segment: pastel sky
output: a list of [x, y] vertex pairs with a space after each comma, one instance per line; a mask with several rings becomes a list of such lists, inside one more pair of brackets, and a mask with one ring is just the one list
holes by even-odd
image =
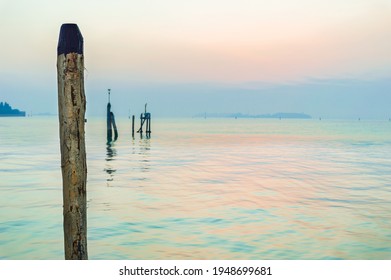
[[[356, 108], [372, 102], [371, 109], [366, 108], [364, 113], [371, 117], [388, 117], [391, 112], [384, 104], [391, 101], [391, 0], [278, 0], [274, 1], [252, 0], [154, 0], [133, 1], [117, 0], [105, 1], [101, 0], [67, 1], [45, 0], [0, 0], [0, 99], [27, 111], [56, 113], [56, 49], [60, 24], [70, 22], [77, 23], [84, 37], [85, 45], [86, 88], [90, 114], [99, 114], [103, 113], [106, 89], [110, 87], [117, 96], [118, 108], [124, 115], [130, 109], [147, 101], [160, 115], [169, 115], [173, 108], [182, 108], [183, 113], [198, 113], [203, 111], [257, 113], [271, 113], [284, 110], [326, 115], [332, 117], [354, 117], [359, 114], [349, 104]], [[332, 100], [343, 95], [343, 101], [339, 109], [332, 105]], [[331, 99], [329, 108], [319, 100]]]

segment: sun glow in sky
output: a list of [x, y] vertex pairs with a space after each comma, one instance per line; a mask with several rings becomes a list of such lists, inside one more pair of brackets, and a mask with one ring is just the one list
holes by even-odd
[[[39, 0], [35, 1], [21, 0], [0, 0], [1, 68], [1, 84], [8, 84], [9, 91], [20, 92], [22, 88], [11, 85], [25, 79], [35, 91], [40, 91], [39, 86], [46, 81], [55, 78], [55, 54], [61, 23], [73, 22], [78, 24], [84, 37], [87, 75], [90, 82], [96, 86], [106, 80], [108, 84], [120, 83], [124, 88], [134, 83], [167, 83], [171, 84], [196, 83], [235, 85], [251, 82], [281, 84], [292, 83], [304, 83], [312, 79], [337, 79], [372, 80], [389, 78], [391, 69], [391, 0], [296, 0], [278, 0], [274, 1], [254, 0], [208, 0], [186, 1], [181, 0], [149, 1], [102, 0], [68, 1]], [[41, 91], [49, 91], [48, 87], [42, 86]]]

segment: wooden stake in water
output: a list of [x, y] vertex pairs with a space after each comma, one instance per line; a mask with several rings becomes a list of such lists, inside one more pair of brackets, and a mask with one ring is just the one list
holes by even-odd
[[83, 38], [77, 25], [75, 24], [62, 24], [60, 32], [57, 53], [58, 102], [60, 137], [61, 163], [63, 183], [63, 219], [64, 237], [65, 259], [70, 260], [81, 260], [88, 259], [87, 248], [87, 222], [86, 189], [87, 172], [85, 142], [85, 132], [84, 127], [86, 103], [84, 88], [84, 69]]
[[147, 138], [149, 138], [151, 133], [151, 115], [148, 111], [147, 113], [147, 104], [145, 104], [145, 112], [140, 114], [140, 129], [136, 132], [141, 134], [139, 135], [142, 136], [143, 130], [143, 126], [145, 122], [146, 124], [146, 134]]
[[108, 89], [108, 95], [107, 114], [107, 144], [110, 144], [113, 140], [112, 138], [113, 134], [113, 128], [114, 130], [114, 141], [116, 141], [118, 138], [118, 132], [117, 127], [115, 121], [114, 113], [111, 111], [110, 94], [111, 89]]
[[147, 130], [146, 132], [149, 137], [150, 137], [151, 131], [151, 113], [146, 113], [145, 116], [146, 114], [147, 122]]
[[132, 115], [132, 136], [134, 139], [134, 127], [135, 119], [135, 115]]
[[108, 89], [108, 96], [107, 113], [107, 143], [111, 143], [112, 141], [112, 133], [113, 135], [112, 128], [112, 121], [111, 112], [110, 95], [110, 89]]

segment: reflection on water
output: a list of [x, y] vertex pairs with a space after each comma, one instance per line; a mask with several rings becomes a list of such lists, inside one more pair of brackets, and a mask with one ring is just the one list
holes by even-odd
[[113, 148], [114, 144], [113, 142], [110, 142], [106, 144], [106, 157], [105, 159], [107, 163], [106, 162], [106, 166], [104, 170], [109, 176], [107, 179], [108, 183], [109, 182], [114, 180], [114, 174], [116, 171], [117, 170], [113, 168], [113, 164], [111, 161], [115, 160], [116, 155], [117, 157], [117, 152], [115, 148], [114, 147]]
[[[142, 173], [147, 172], [149, 171], [150, 167], [150, 152], [151, 148], [150, 137], [148, 137], [144, 139], [141, 138], [139, 142], [139, 156], [140, 170]], [[145, 180], [146, 178], [142, 179]]]
[[[155, 133], [153, 139], [132, 137], [129, 122], [119, 119], [117, 124], [122, 136], [114, 145], [104, 145], [105, 133], [105, 121], [91, 119], [88, 123], [86, 136], [88, 171], [88, 222], [89, 258], [94, 259], [391, 259], [391, 175], [391, 159], [385, 155], [391, 154], [391, 130], [388, 122], [348, 122], [287, 120], [179, 120], [155, 122]], [[43, 133], [40, 128], [55, 127], [55, 122], [49, 124], [38, 122], [19, 131], [20, 124], [7, 127], [8, 132], [0, 131], [0, 166], [0, 214], [0, 259], [51, 258], [62, 259], [62, 226], [61, 175], [57, 136], [50, 140], [46, 138], [31, 142], [26, 140], [36, 132], [37, 137]]]
[[106, 161], [110, 161], [115, 159], [114, 158], [117, 154], [117, 152], [115, 148], [113, 147], [114, 145], [113, 143], [110, 143], [106, 144]]
[[142, 133], [138, 133], [141, 140], [142, 139], [150, 139], [151, 138], [151, 134], [150, 133], [146, 133], [145, 135]]

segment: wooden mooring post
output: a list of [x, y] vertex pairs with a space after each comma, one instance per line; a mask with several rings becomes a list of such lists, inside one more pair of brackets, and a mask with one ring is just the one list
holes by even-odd
[[146, 123], [146, 134], [147, 138], [150, 137], [151, 131], [151, 115], [148, 111], [147, 113], [147, 104], [145, 104], [145, 112], [140, 114], [140, 129], [136, 132], [141, 134], [140, 135], [142, 138], [143, 128], [144, 123]]
[[107, 114], [107, 142], [108, 144], [112, 142], [113, 140], [113, 128], [114, 130], [114, 141], [116, 141], [118, 137], [118, 132], [117, 127], [115, 121], [114, 113], [111, 110], [110, 95], [111, 89], [108, 89], [108, 95]]
[[112, 126], [111, 119], [112, 121], [111, 115], [111, 111], [110, 94], [111, 89], [108, 89], [108, 96], [107, 113], [107, 143], [113, 142], [112, 141]]
[[59, 111], [60, 148], [61, 152], [61, 164], [63, 183], [63, 219], [64, 239], [65, 259], [70, 260], [83, 260], [88, 259], [87, 248], [87, 209], [86, 190], [87, 172], [85, 142], [85, 117], [86, 101], [84, 89], [84, 67], [83, 38], [81, 32], [76, 24], [63, 24], [60, 31], [57, 52], [58, 107]]
[[146, 123], [146, 133], [148, 137], [150, 137], [151, 131], [151, 114], [149, 113], [145, 113]]
[[143, 132], [142, 128], [143, 129], [144, 120], [143, 117], [143, 113], [141, 113], [140, 116], [140, 127], [138, 131], [136, 132], [140, 133], [141, 136]]
[[134, 139], [134, 129], [135, 119], [135, 115], [132, 115], [132, 136]]

